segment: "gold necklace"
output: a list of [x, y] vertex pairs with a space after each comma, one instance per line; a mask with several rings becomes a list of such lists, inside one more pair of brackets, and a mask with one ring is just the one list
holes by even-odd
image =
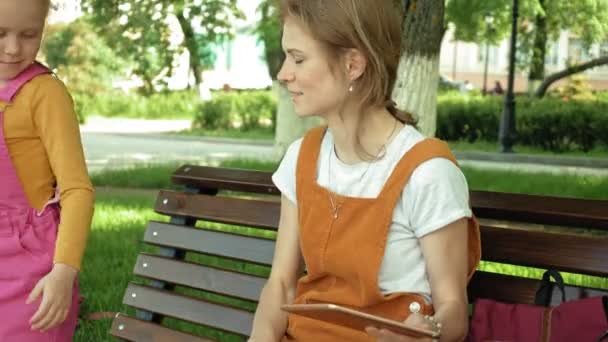
[[[328, 194], [331, 208], [333, 215], [333, 220], [338, 219], [339, 211], [343, 203], [338, 203], [338, 200], [334, 198], [334, 193], [329, 187], [331, 183], [331, 160], [332, 154], [335, 154], [337, 159], [337, 153], [335, 149], [335, 143], [332, 143], [332, 147], [328, 154]], [[383, 158], [386, 153], [386, 146], [396, 131], [397, 123], [396, 119], [392, 130], [385, 142], [381, 147], [378, 156], [374, 161], [368, 162], [367, 168], [365, 170], [358, 179], [357, 183], [361, 182], [361, 181], [370, 169], [372, 163], [379, 160]]]

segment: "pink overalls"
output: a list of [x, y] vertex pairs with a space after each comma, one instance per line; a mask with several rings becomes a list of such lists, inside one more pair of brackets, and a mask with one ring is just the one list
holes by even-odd
[[[0, 129], [0, 342], [64, 342], [72, 340], [77, 321], [78, 309], [78, 287], [74, 288], [71, 311], [63, 324], [44, 333], [31, 330], [29, 321], [39, 307], [42, 296], [32, 304], [24, 303], [38, 281], [52, 270], [59, 218], [59, 207], [56, 201], [50, 201], [40, 213], [32, 207], [28, 201], [11, 160], [5, 139], [4, 129]], [[10, 80], [6, 86], [0, 90], [0, 100], [6, 103], [10, 103], [21, 87], [36, 76], [50, 71], [36, 62], [22, 72], [17, 78]], [[4, 128], [4, 108], [0, 107], [0, 127]]]

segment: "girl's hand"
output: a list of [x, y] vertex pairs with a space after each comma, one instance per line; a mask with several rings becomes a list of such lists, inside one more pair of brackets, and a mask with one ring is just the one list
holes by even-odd
[[55, 327], [64, 322], [68, 315], [72, 304], [72, 295], [74, 282], [78, 272], [77, 270], [64, 264], [55, 264], [51, 272], [40, 279], [28, 297], [26, 304], [30, 304], [36, 300], [42, 295], [42, 299], [38, 309], [29, 322], [32, 330], [37, 330], [42, 332]]
[[[371, 326], [366, 328], [366, 332], [371, 336], [376, 338], [378, 342], [431, 342], [436, 340], [429, 338], [416, 338], [408, 336], [398, 334], [390, 331], [386, 329], [378, 329], [375, 327]], [[428, 330], [438, 330], [431, 322], [419, 314], [412, 314], [405, 320], [405, 324], [413, 327]]]

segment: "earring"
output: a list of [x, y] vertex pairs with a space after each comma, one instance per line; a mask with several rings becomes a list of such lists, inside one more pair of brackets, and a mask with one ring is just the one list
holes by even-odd
[[352, 93], [353, 91], [353, 85], [351, 84], [348, 90], [348, 91]]

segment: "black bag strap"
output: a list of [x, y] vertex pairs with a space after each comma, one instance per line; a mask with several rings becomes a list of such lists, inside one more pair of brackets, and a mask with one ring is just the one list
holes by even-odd
[[[557, 286], [561, 292], [562, 302], [565, 302], [565, 288], [563, 279], [561, 275], [558, 271], [554, 270], [547, 270], [543, 275], [539, 288], [536, 293], [535, 298], [535, 304], [538, 305], [548, 307], [551, 303], [552, 295], [554, 286]], [[550, 282], [552, 277], [556, 282]]]

